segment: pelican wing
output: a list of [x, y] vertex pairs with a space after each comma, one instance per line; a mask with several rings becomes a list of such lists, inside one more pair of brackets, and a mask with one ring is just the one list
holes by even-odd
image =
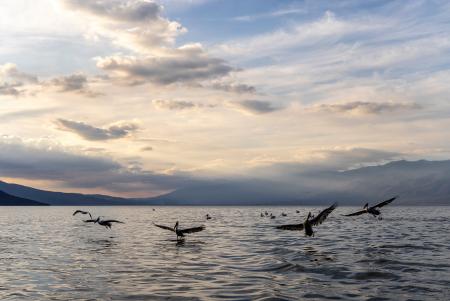
[[118, 223], [125, 223], [117, 220], [102, 220], [102, 222], [111, 223], [115, 223], [113, 222]]
[[396, 196], [392, 198], [384, 201], [376, 205], [371, 207], [372, 208], [380, 208], [384, 206], [389, 204], [397, 198], [399, 196]]
[[159, 225], [154, 223], [153, 222], [154, 226], [158, 227], [162, 229], [169, 230], [175, 232], [174, 228], [162, 225]]
[[86, 212], [80, 210], [76, 210], [73, 214], [73, 216], [74, 216], [79, 213], [86, 214]]
[[337, 207], [337, 203], [334, 203], [334, 204], [320, 212], [317, 216], [311, 220], [310, 221], [312, 225], [316, 226], [321, 224], [333, 210]]
[[362, 214], [367, 213], [367, 211], [365, 210], [360, 210], [362, 211], [359, 211], [349, 214], [343, 216], [358, 216]]
[[298, 230], [300, 231], [304, 229], [304, 224], [302, 223], [298, 224], [292, 224], [276, 226], [276, 229], [286, 230], [290, 230], [295, 231], [293, 230]]
[[184, 234], [189, 233], [193, 233], [203, 231], [205, 228], [205, 226], [201, 226], [197, 227], [190, 228], [179, 230], [179, 231]]

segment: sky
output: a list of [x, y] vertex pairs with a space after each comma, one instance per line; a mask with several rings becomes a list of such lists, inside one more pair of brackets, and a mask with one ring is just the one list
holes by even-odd
[[344, 170], [398, 160], [441, 160], [450, 158], [450, 4], [446, 1], [398, 1], [190, 0], [5, 0], [0, 7], [0, 179], [43, 189], [134, 197], [154, 196], [172, 191], [198, 181], [228, 179], [282, 178], [294, 184], [298, 175], [313, 170]]

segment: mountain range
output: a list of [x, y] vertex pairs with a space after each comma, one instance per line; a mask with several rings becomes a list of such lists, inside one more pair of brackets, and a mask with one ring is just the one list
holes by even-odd
[[149, 198], [124, 198], [101, 195], [90, 195], [75, 193], [52, 192], [0, 181], [0, 189], [6, 193], [17, 197], [53, 205], [168, 205], [325, 205], [336, 201], [343, 205], [355, 205], [360, 206], [366, 202], [374, 203], [395, 195], [401, 196], [394, 204], [401, 205], [450, 205], [450, 160], [442, 161], [410, 161], [400, 160], [381, 165], [364, 167], [345, 171], [322, 171], [299, 172], [295, 177], [288, 179], [232, 179], [201, 181], [160, 196]]

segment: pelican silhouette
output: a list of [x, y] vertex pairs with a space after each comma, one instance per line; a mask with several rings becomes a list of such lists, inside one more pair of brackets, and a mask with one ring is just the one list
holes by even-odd
[[277, 217], [271, 213], [270, 216], [271, 219], [275, 219]]
[[206, 219], [209, 220], [213, 218], [208, 214], [206, 214]]
[[337, 207], [337, 203], [334, 203], [334, 204], [327, 208], [323, 210], [315, 217], [309, 211], [309, 213], [306, 219], [303, 223], [296, 224], [282, 225], [276, 227], [277, 229], [286, 230], [296, 230], [300, 231], [304, 230], [305, 232], [305, 236], [314, 236], [313, 226], [317, 226], [321, 224], [333, 210]]
[[157, 224], [153, 223], [155, 226], [160, 228], [163, 229], [175, 232], [177, 236], [177, 242], [181, 238], [182, 240], [186, 233], [187, 234], [199, 232], [204, 230], [205, 228], [203, 225], [201, 226], [183, 229], [179, 229], [179, 224], [178, 220], [173, 228], [168, 226], [162, 225]]
[[298, 210], [296, 210], [297, 215], [299, 213], [301, 212]]
[[97, 223], [102, 226], [103, 226], [108, 229], [111, 229], [112, 225], [112, 223], [123, 223], [121, 224], [125, 223], [117, 220], [102, 220], [101, 217], [96, 218], [98, 219], [94, 219], [84, 220], [85, 223], [89, 223], [91, 222], [95, 224]]
[[281, 216], [286, 217], [287, 215], [287, 214], [283, 212], [282, 211]]
[[378, 209], [389, 204], [395, 200], [399, 196], [394, 196], [396, 197], [391, 198], [380, 203], [374, 206], [370, 207], [369, 208], [369, 204], [367, 203], [364, 205], [363, 210], [349, 214], [343, 216], [358, 216], [366, 213], [371, 214], [375, 217], [379, 216], [381, 213]]
[[77, 210], [73, 213], [73, 217], [74, 216], [79, 213], [84, 215], [88, 214], [92, 220], [92, 215], [87, 211]]

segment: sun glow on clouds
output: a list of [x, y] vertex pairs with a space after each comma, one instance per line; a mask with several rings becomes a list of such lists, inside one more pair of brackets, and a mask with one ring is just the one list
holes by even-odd
[[[402, 158], [441, 157], [449, 153], [448, 133], [450, 106], [447, 100], [449, 93], [450, 38], [449, 5], [445, 3], [427, 3], [419, 1], [379, 3], [368, 8], [356, 0], [341, 5], [324, 1], [274, 6], [266, 1], [253, 14], [248, 11], [218, 16], [221, 5], [233, 5], [233, 0], [225, 3], [220, 1], [74, 0], [45, 0], [37, 2], [21, 0], [5, 3], [0, 12], [3, 42], [0, 48], [0, 136], [0, 176], [13, 182], [37, 183], [44, 188], [141, 196], [171, 190], [205, 177], [246, 177], [258, 172], [267, 177], [274, 177], [284, 173], [294, 175], [298, 170], [343, 169]], [[203, 9], [210, 9], [215, 27], [205, 18]], [[234, 31], [221, 40], [217, 37], [229, 27]], [[183, 23], [196, 19], [191, 29]], [[27, 160], [20, 160], [18, 154], [26, 156]]]

